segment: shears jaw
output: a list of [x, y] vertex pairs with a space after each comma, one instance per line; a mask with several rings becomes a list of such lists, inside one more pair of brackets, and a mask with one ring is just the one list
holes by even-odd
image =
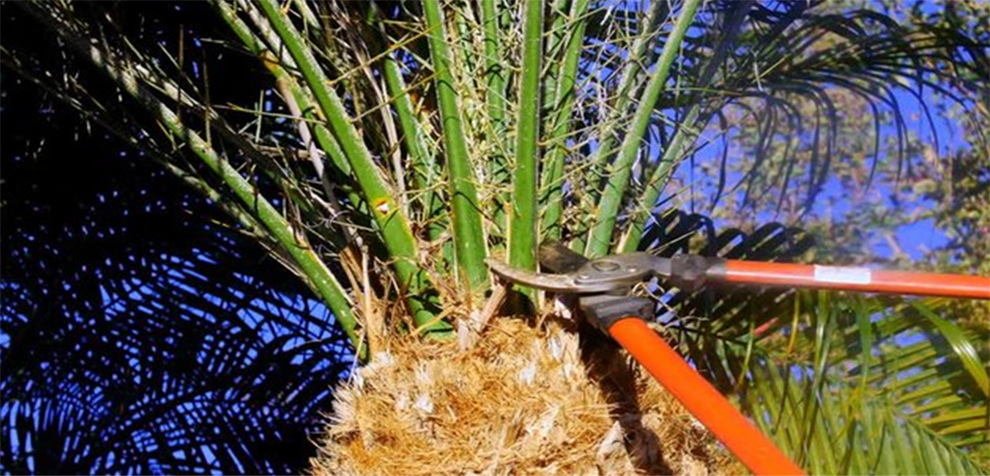
[[487, 262], [494, 273], [508, 281], [538, 289], [560, 293], [577, 294], [595, 294], [629, 289], [636, 284], [652, 276], [669, 274], [670, 263], [667, 259], [655, 257], [646, 253], [629, 253], [631, 254], [614, 255], [594, 260], [586, 260], [574, 271], [564, 274], [546, 274], [517, 269], [491, 258]]
[[626, 254], [614, 255], [588, 261], [575, 272], [575, 281], [582, 285], [590, 285], [607, 282], [615, 284], [619, 287], [629, 288], [638, 283], [657, 275], [669, 275], [670, 264], [668, 259], [656, 257], [647, 253], [630, 253]]
[[579, 282], [579, 274], [547, 274], [517, 269], [493, 259], [488, 259], [486, 262], [494, 274], [510, 282], [538, 289], [565, 294], [587, 294], [604, 293], [628, 288], [629, 284], [612, 280], [606, 280], [594, 282]]

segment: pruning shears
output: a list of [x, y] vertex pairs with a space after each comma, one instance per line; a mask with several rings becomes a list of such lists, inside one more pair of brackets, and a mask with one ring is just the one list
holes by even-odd
[[654, 277], [664, 278], [671, 284], [681, 289], [692, 290], [707, 282], [720, 282], [793, 288], [832, 289], [865, 292], [990, 299], [990, 278], [964, 275], [880, 270], [867, 268], [796, 264], [722, 259], [689, 254], [682, 254], [667, 258], [641, 252], [620, 254], [589, 260], [557, 243], [545, 243], [539, 250], [541, 266], [557, 274], [538, 273], [513, 268], [494, 260], [488, 260], [493, 273], [511, 282], [551, 292], [582, 295], [612, 292], [631, 288], [635, 284]]
[[487, 261], [493, 273], [509, 282], [555, 293], [577, 295], [579, 308], [588, 321], [615, 340], [677, 399], [756, 475], [805, 474], [778, 447], [763, 434], [717, 390], [645, 323], [654, 317], [654, 303], [650, 299], [628, 295], [635, 285], [655, 277], [661, 278], [680, 289], [693, 290], [708, 282], [718, 282], [795, 288], [834, 289], [854, 291], [990, 299], [990, 278], [947, 274], [902, 272], [859, 268], [730, 260], [686, 254], [665, 258], [641, 252], [612, 255], [595, 259], [588, 259], [556, 242], [546, 242], [539, 248], [540, 267], [550, 272], [545, 273], [516, 269], [496, 260]]

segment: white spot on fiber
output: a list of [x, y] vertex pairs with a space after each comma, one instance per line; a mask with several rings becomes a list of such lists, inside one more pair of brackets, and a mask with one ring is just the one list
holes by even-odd
[[403, 392], [399, 394], [399, 395], [396, 401], [395, 406], [396, 410], [400, 412], [407, 409], [409, 406], [409, 396], [407, 392]]
[[563, 351], [563, 344], [559, 335], [554, 336], [549, 338], [548, 343], [549, 350], [554, 360], [558, 361], [562, 361]]
[[535, 363], [531, 363], [524, 368], [519, 372], [519, 378], [521, 382], [527, 385], [532, 385], [534, 381], [537, 370]]
[[527, 434], [535, 435], [540, 439], [545, 439], [553, 428], [555, 421], [560, 409], [559, 406], [554, 405], [544, 413], [536, 424], [528, 428], [527, 429]]
[[427, 393], [421, 393], [417, 398], [414, 407], [418, 410], [424, 413], [431, 414], [434, 409], [433, 404]]

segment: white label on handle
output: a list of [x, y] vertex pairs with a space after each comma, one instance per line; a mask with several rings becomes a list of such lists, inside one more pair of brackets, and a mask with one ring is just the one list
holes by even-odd
[[824, 266], [814, 265], [814, 280], [822, 282], [850, 284], [871, 284], [871, 270], [863, 268], [840, 267]]

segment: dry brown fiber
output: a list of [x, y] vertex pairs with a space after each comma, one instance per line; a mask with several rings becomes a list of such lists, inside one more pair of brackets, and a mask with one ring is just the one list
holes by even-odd
[[626, 474], [741, 474], [746, 472], [680, 404], [627, 360], [626, 355], [586, 331], [581, 339], [570, 322], [558, 321], [535, 327], [520, 319], [500, 318], [491, 323], [477, 347], [461, 352], [454, 343], [397, 337], [352, 379], [337, 390], [334, 411], [310, 471], [316, 475], [551, 474], [611, 475]]

